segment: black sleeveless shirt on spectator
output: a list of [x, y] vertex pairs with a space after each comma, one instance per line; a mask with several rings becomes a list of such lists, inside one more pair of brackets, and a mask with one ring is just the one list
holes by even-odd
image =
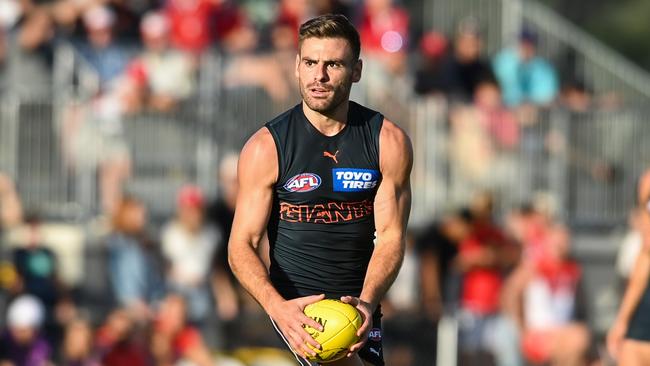
[[329, 299], [345, 295], [360, 296], [368, 264], [374, 248], [375, 229], [374, 218], [374, 199], [381, 177], [379, 166], [379, 135], [384, 117], [379, 113], [350, 101], [347, 124], [337, 135], [329, 137], [318, 131], [307, 119], [300, 104], [266, 124], [274, 139], [278, 154], [279, 178], [274, 190], [273, 206], [268, 226], [271, 255], [270, 279], [283, 297], [288, 299], [315, 294], [325, 293]]

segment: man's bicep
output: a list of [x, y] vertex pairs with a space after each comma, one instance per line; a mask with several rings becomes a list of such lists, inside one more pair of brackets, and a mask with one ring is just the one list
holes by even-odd
[[277, 155], [274, 142], [268, 130], [264, 129], [257, 132], [247, 143], [242, 150], [240, 157], [238, 169], [238, 182], [239, 186], [234, 220], [230, 240], [233, 245], [244, 242], [256, 246], [264, 234], [271, 210], [273, 198], [273, 189], [277, 174]]

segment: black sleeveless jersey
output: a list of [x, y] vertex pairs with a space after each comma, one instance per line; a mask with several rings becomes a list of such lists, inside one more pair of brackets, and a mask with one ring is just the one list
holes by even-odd
[[271, 255], [270, 279], [281, 295], [287, 299], [315, 294], [324, 293], [330, 298], [345, 295], [360, 296], [368, 264], [374, 248], [375, 228], [373, 211], [374, 199], [381, 177], [379, 166], [379, 135], [384, 117], [379, 113], [350, 101], [346, 126], [337, 135], [329, 137], [322, 134], [308, 121], [300, 104], [266, 124], [274, 139], [278, 154], [279, 178], [274, 190], [274, 199], [268, 227]]

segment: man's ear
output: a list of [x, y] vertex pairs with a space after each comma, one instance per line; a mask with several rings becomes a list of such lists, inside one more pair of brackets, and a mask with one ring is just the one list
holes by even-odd
[[353, 67], [352, 81], [356, 83], [356, 82], [360, 81], [362, 72], [363, 63], [361, 59], [358, 59]]
[[299, 77], [299, 73], [300, 57], [300, 53], [296, 54], [295, 65], [295, 77], [297, 78]]

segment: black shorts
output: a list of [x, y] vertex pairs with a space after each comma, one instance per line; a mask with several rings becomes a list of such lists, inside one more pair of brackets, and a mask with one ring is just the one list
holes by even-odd
[[[363, 361], [375, 366], [384, 366], [382, 341], [383, 333], [381, 325], [381, 319], [382, 315], [379, 306], [373, 314], [373, 327], [369, 333], [368, 340], [358, 352], [358, 354]], [[292, 350], [289, 343], [286, 338], [281, 332], [274, 321], [271, 319], [272, 324], [275, 330], [283, 342], [292, 353], [301, 366], [311, 366], [318, 365], [317, 363], [313, 363], [301, 357]]]
[[641, 341], [650, 342], [650, 288], [646, 288], [645, 292], [635, 310], [631, 319], [630, 319], [626, 338]]

